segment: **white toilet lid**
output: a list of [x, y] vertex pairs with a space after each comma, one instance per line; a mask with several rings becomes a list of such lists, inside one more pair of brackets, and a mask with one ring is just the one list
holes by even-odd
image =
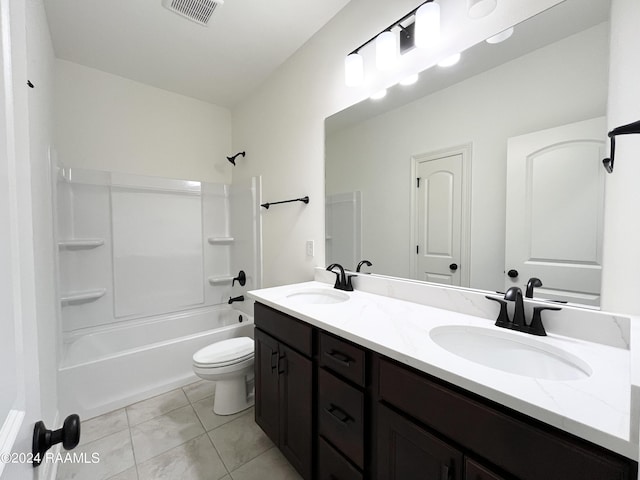
[[242, 361], [254, 355], [254, 339], [247, 337], [237, 337], [214, 343], [197, 351], [193, 356], [193, 360], [194, 364], [205, 367], [229, 365]]

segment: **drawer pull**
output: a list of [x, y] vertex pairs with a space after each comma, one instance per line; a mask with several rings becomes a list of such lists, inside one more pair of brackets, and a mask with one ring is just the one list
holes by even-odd
[[324, 411], [331, 415], [331, 417], [335, 419], [342, 424], [346, 424], [354, 419], [350, 415], [340, 408], [334, 405], [335, 404], [330, 404], [330, 408], [325, 408]]
[[324, 353], [333, 360], [338, 363], [347, 367], [349, 367], [350, 363], [353, 359], [346, 355], [340, 352], [335, 350], [332, 350]]

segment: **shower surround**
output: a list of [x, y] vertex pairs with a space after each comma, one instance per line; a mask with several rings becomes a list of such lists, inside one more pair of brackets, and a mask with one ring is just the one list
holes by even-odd
[[[243, 335], [252, 336], [252, 311], [241, 303], [235, 303], [232, 310], [227, 303], [229, 299], [261, 285], [260, 236], [260, 178], [253, 178], [248, 185], [227, 185], [62, 167], [56, 169], [54, 213], [56, 223], [60, 333], [58, 371], [61, 412], [91, 417], [196, 380], [191, 365], [191, 356], [198, 349], [217, 340]], [[243, 287], [233, 280], [242, 269], [246, 275], [246, 283]]]

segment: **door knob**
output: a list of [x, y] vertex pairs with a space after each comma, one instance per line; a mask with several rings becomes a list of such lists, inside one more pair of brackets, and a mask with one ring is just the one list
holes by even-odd
[[508, 277], [513, 278], [517, 278], [519, 274], [517, 270], [513, 269], [512, 269], [507, 272]]
[[453, 263], [449, 265], [450, 270], [455, 271], [458, 269], [458, 265], [455, 263]]
[[47, 429], [45, 425], [42, 421], [38, 421], [35, 425], [32, 443], [33, 463], [33, 467], [37, 467], [41, 464], [45, 452], [52, 446], [61, 442], [66, 450], [70, 450], [74, 448], [78, 445], [80, 438], [80, 418], [76, 413], [68, 416], [65, 420], [62, 428], [54, 431]]

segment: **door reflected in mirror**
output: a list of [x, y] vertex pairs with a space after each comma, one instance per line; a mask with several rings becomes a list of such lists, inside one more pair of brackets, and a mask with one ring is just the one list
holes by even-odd
[[[363, 257], [373, 261], [371, 273], [501, 292], [513, 284], [524, 288], [529, 277], [539, 277], [544, 285], [536, 290], [536, 296], [590, 305], [599, 305], [602, 222], [602, 155], [605, 151], [608, 68], [609, 0], [587, 2], [568, 0], [516, 26], [510, 39], [498, 44], [482, 43], [465, 52], [459, 65], [446, 69], [435, 67], [421, 73], [417, 85], [392, 87], [383, 101], [366, 100], [326, 119], [326, 263], [337, 262], [353, 270]], [[525, 175], [517, 182], [511, 178], [509, 147], [516, 139], [598, 118], [604, 127], [586, 139], [582, 153], [573, 151], [566, 162], [557, 160], [563, 149], [554, 146], [554, 154], [540, 155], [533, 149], [524, 155]], [[514, 205], [508, 188], [525, 196], [523, 204]], [[520, 223], [517, 235], [510, 226], [512, 216]], [[583, 274], [568, 277], [564, 272], [572, 269]], [[518, 270], [517, 278], [506, 276], [508, 270]]]

